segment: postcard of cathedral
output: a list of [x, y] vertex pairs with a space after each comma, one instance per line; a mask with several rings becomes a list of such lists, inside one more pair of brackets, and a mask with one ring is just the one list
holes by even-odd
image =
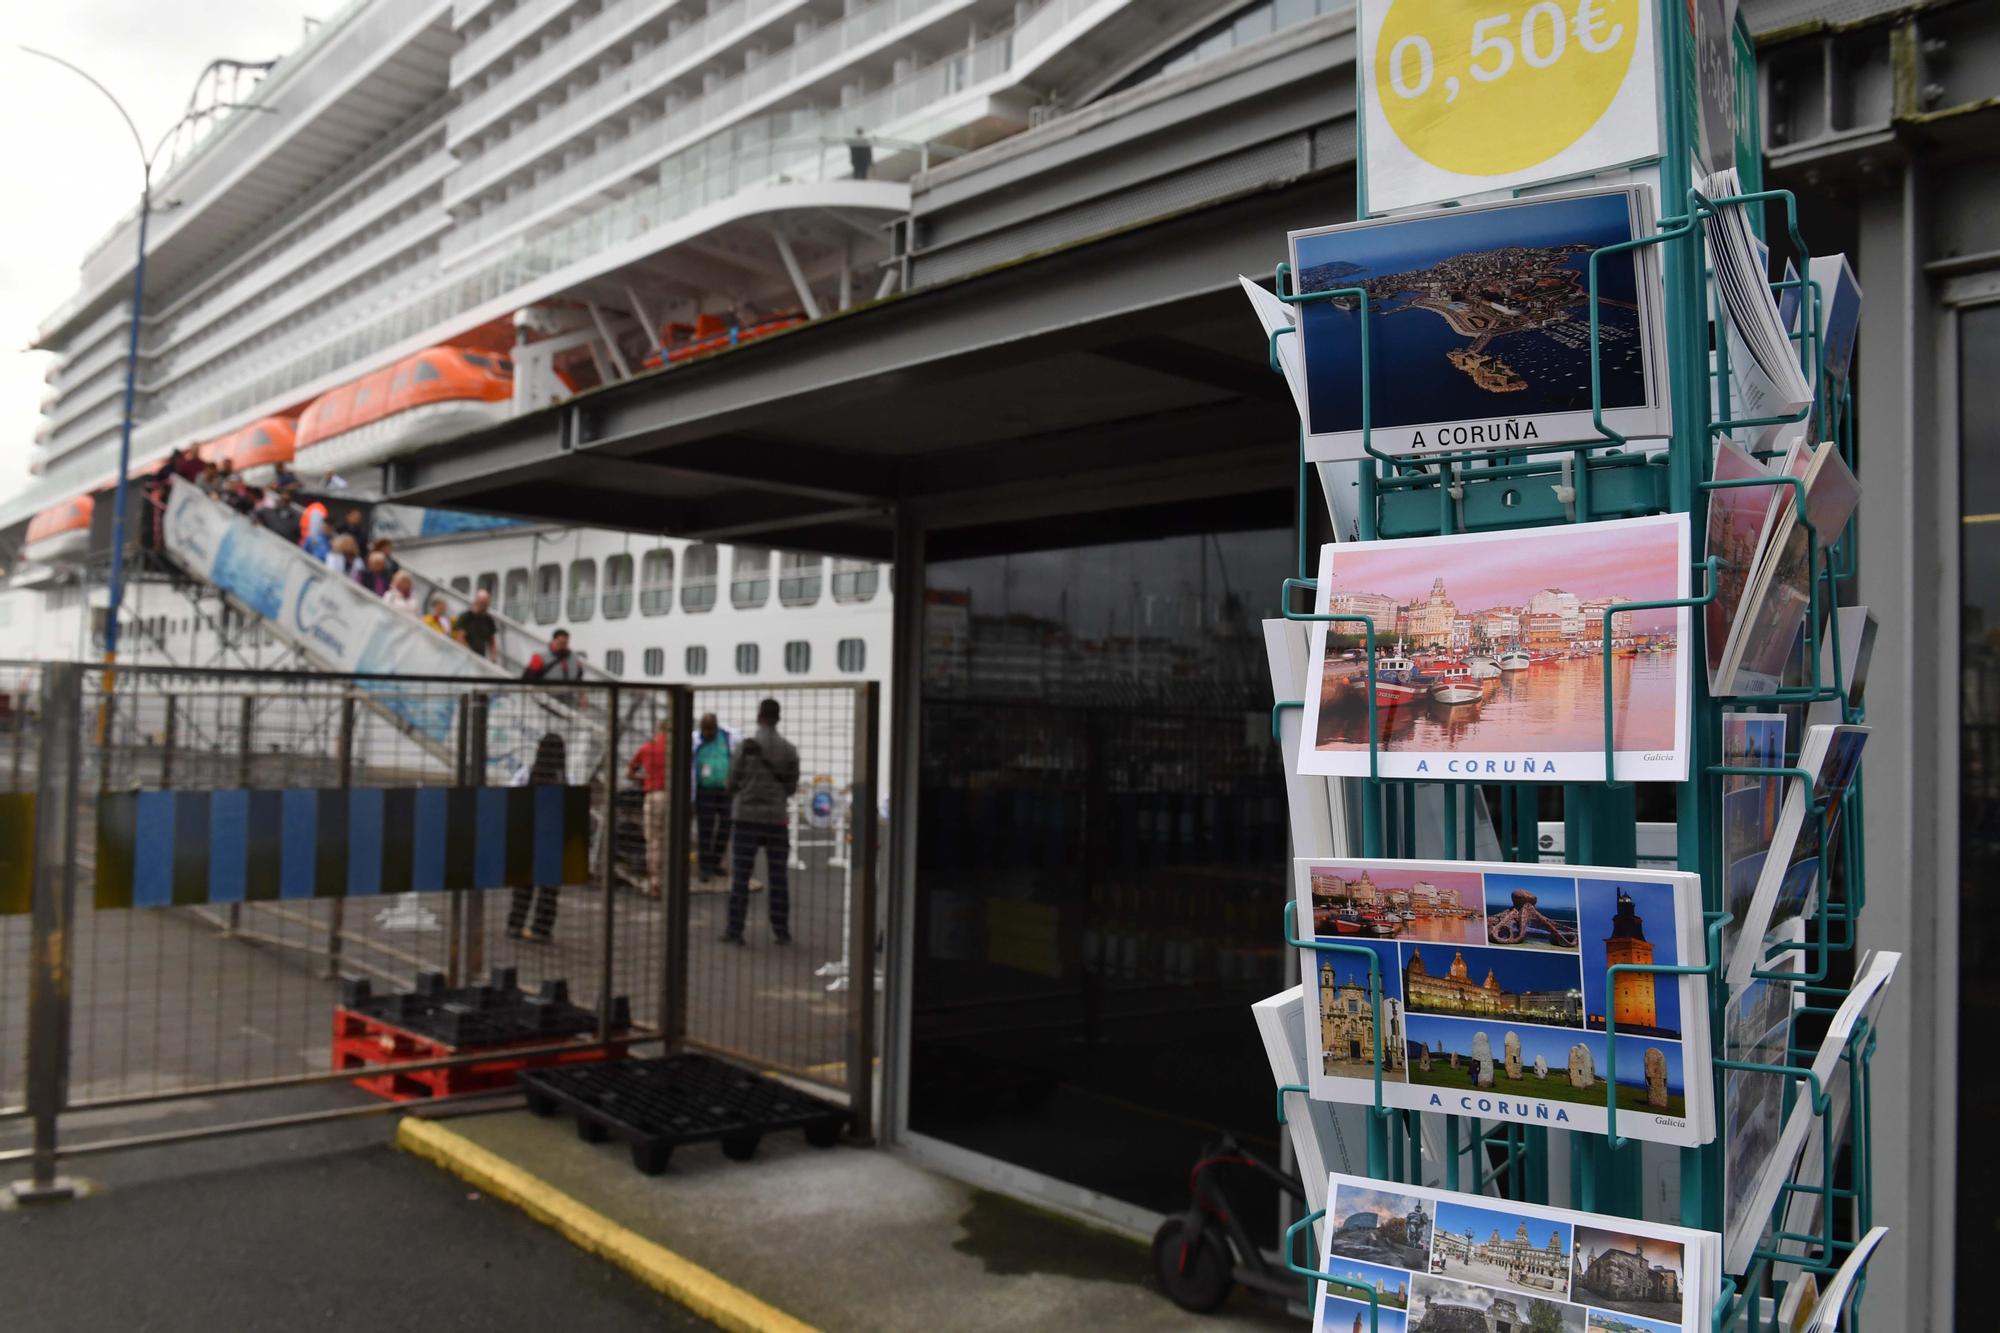
[[1495, 1329], [1578, 1333], [1705, 1333], [1721, 1277], [1719, 1237], [1667, 1224], [1604, 1216], [1429, 1187], [1335, 1174], [1330, 1175], [1320, 1249], [1322, 1274], [1315, 1300], [1314, 1333], [1488, 1333]]
[[[1511, 200], [1293, 232], [1289, 237], [1293, 293], [1311, 298], [1292, 305], [1304, 362], [1306, 457], [1319, 462], [1361, 459], [1375, 453], [1416, 457], [1609, 439], [1593, 417], [1592, 258], [1595, 252], [1654, 232], [1651, 191], [1635, 185]], [[1670, 416], [1661, 359], [1663, 302], [1657, 246], [1608, 254], [1596, 261], [1597, 398], [1605, 428], [1633, 439], [1668, 435]]]
[[1315, 612], [1329, 618], [1312, 623], [1299, 774], [1491, 782], [1683, 781], [1686, 776], [1690, 679], [1688, 606], [1690, 583], [1689, 526], [1686, 514], [1665, 515], [1489, 533], [1330, 544], [1321, 548]]
[[1297, 929], [1311, 951], [1303, 954], [1307, 1081], [1312, 1098], [1373, 1106], [1380, 1105], [1601, 1134], [1613, 1128], [1620, 1135], [1682, 1146], [1704, 1144], [1715, 1136], [1707, 977], [1650, 970], [1706, 961], [1699, 876], [1673, 871], [1497, 862], [1300, 858], [1294, 861]]

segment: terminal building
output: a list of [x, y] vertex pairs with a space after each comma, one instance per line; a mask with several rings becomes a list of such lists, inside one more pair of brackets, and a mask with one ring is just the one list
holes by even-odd
[[[290, 464], [406, 516], [409, 561], [461, 595], [484, 586], [530, 634], [566, 619], [600, 670], [634, 679], [881, 678], [889, 700], [882, 1129], [899, 1148], [951, 1172], [1138, 1231], [1185, 1202], [1186, 1166], [1220, 1129], [1276, 1151], [1269, 1075], [1248, 1006], [1297, 976], [1277, 924], [1291, 877], [1260, 620], [1275, 613], [1300, 507], [1295, 411], [1235, 279], [1270, 279], [1290, 229], [1350, 219], [1355, 204], [1354, 19], [1345, 0], [453, 0], [357, 0], [266, 75], [254, 97], [274, 114], [231, 115], [167, 179], [180, 206], [151, 220], [132, 462], [145, 471], [171, 451], [292, 434]], [[1954, 1265], [1978, 1243], [1996, 1172], [1957, 1120], [1994, 1082], [1978, 1049], [1992, 932], [1956, 896], [1996, 866], [1993, 738], [2000, 726], [2000, 432], [2000, 253], [1990, 241], [2000, 118], [2000, 17], [1978, 1], [1742, 0], [1758, 49], [1767, 183], [1793, 189], [1814, 252], [1846, 252], [1867, 295], [1857, 359], [1864, 560], [1848, 594], [1883, 620], [1870, 683], [1869, 946], [1915, 958], [1881, 1019], [1875, 1123], [1876, 1217], [1894, 1229], [1871, 1269], [1866, 1308], [1885, 1327], [1950, 1327]], [[0, 655], [91, 656], [101, 617], [136, 218], [91, 251], [74, 297], [43, 324], [39, 345], [57, 355], [34, 479], [0, 505]], [[199, 655], [214, 625], [138, 590], [127, 605], [128, 652]], [[427, 355], [486, 357], [511, 393], [419, 401], [415, 366]], [[472, 534], [435, 515], [507, 519]]]

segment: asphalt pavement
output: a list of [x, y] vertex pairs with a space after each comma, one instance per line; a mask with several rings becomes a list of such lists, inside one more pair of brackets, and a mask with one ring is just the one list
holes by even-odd
[[710, 1325], [508, 1206], [491, 1201], [428, 1163], [392, 1149], [393, 1116], [369, 1120], [77, 1159], [64, 1168], [85, 1173], [94, 1189], [85, 1199], [0, 1211], [0, 1327], [11, 1333], [61, 1333], [112, 1328], [147, 1333], [325, 1329], [353, 1333], [542, 1332], [574, 1328], [604, 1332], [710, 1329]]

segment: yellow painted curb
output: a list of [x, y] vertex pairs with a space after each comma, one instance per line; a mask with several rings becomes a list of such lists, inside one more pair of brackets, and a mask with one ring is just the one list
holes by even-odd
[[436, 1121], [407, 1117], [398, 1122], [397, 1148], [429, 1160], [495, 1198], [514, 1205], [580, 1247], [615, 1263], [654, 1289], [720, 1327], [739, 1333], [818, 1333], [812, 1326], [788, 1315], [706, 1269], [620, 1225], [504, 1159]]

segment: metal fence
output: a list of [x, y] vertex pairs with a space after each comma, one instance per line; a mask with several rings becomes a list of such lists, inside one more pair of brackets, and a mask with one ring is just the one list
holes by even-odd
[[[32, 1158], [37, 1182], [52, 1181], [57, 1158], [146, 1142], [391, 1109], [355, 1091], [335, 1031], [345, 983], [366, 979], [375, 994], [411, 991], [429, 973], [451, 988], [509, 980], [530, 994], [559, 981], [598, 1029], [536, 1051], [569, 1054], [649, 1042], [706, 1048], [848, 1093], [864, 1135], [871, 1106], [874, 986], [849, 987], [841, 965], [873, 954], [875, 687], [701, 690], [604, 682], [554, 688], [526, 683], [50, 664], [24, 682], [33, 701], [0, 739], [0, 793], [37, 793], [31, 911], [0, 914], [0, 1121], [26, 1119], [0, 1141], [0, 1160]], [[790, 947], [753, 925], [744, 945], [722, 942], [734, 849], [720, 850], [722, 878], [703, 875], [695, 823], [716, 801], [700, 794], [692, 764], [696, 719], [712, 711], [741, 743], [766, 696], [781, 701], [779, 729], [799, 748], [801, 781], [786, 835], [747, 860], [749, 910], [761, 925], [788, 889]], [[57, 1135], [62, 1118], [191, 1098], [222, 1109], [204, 1123], [142, 1138]], [[255, 1095], [313, 1089], [312, 1104], [244, 1121]], [[402, 1064], [406, 1073], [476, 1062], [470, 1053]]]

